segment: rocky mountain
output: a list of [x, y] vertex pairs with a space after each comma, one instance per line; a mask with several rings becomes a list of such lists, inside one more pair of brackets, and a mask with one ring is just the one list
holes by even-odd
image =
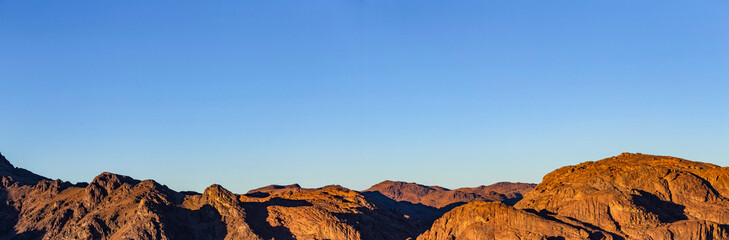
[[[15, 168], [2, 157], [2, 186], [0, 190], [0, 239], [252, 239], [404, 239], [417, 236], [427, 226], [415, 219], [409, 219], [397, 210], [397, 206], [380, 199], [372, 199], [358, 192], [338, 186], [328, 186], [317, 189], [304, 189], [297, 185], [285, 186], [272, 186], [254, 190], [244, 195], [235, 194], [218, 185], [212, 185], [202, 193], [176, 192], [151, 180], [139, 181], [126, 176], [103, 172], [88, 184], [76, 184], [43, 178], [24, 170]], [[420, 211], [433, 211], [427, 208]]]
[[729, 239], [729, 168], [672, 157], [625, 153], [618, 156], [558, 169], [545, 176], [540, 184], [513, 207], [497, 203], [474, 202], [455, 208], [436, 221], [429, 230], [419, 236], [418, 240], [445, 239]]
[[35, 174], [27, 170], [21, 168], [17, 168], [12, 165], [1, 153], [0, 156], [0, 175], [10, 181], [16, 182], [23, 185], [34, 184], [41, 180], [46, 179], [43, 177]]
[[441, 208], [458, 205], [464, 203], [475, 201], [500, 201], [512, 205], [521, 199], [523, 195], [532, 190], [537, 184], [501, 182], [492, 185], [469, 188], [461, 188], [453, 190], [437, 186], [426, 186], [414, 183], [410, 183], [397, 181], [383, 181], [364, 191], [367, 192], [378, 192], [396, 201], [403, 201], [437, 208]]
[[253, 240], [286, 239], [516, 239], [729, 239], [729, 168], [671, 157], [636, 154], [623, 155], [561, 168], [549, 173], [539, 185], [516, 183], [501, 183], [473, 188], [448, 189], [401, 182], [385, 181], [361, 192], [334, 185], [311, 189], [295, 185], [272, 185], [252, 190], [244, 194], [235, 194], [218, 185], [211, 185], [202, 193], [174, 191], [152, 180], [138, 180], [118, 174], [102, 173], [90, 183], [72, 183], [48, 179], [15, 167], [0, 154], [0, 239], [249, 239]]

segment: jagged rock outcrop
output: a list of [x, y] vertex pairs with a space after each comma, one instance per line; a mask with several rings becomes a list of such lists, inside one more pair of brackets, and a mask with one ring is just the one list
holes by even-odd
[[447, 213], [435, 222], [430, 229], [418, 237], [418, 240], [451, 240], [455, 239], [462, 240], [501, 239], [507, 240], [512, 239], [518, 240], [523, 239], [611, 239], [607, 234], [579, 225], [571, 224], [546, 218], [537, 214], [517, 209], [499, 202], [486, 202], [476, 201], [457, 207]]
[[[590, 238], [641, 239], [729, 239], [729, 202], [726, 198], [729, 168], [671, 157], [625, 153], [615, 157], [561, 168], [546, 175], [541, 183], [514, 206], [514, 211], [529, 212], [534, 213], [542, 219], [565, 223], [590, 232]], [[480, 207], [478, 215], [467, 215], [466, 219], [458, 218], [449, 212], [436, 222], [446, 222], [443, 227], [435, 224], [427, 234], [422, 235], [419, 239], [439, 239], [434, 237], [449, 234], [461, 239], [448, 229], [457, 229], [466, 222], [494, 215], [492, 208]], [[530, 232], [531, 225], [513, 224], [515, 216], [504, 215], [505, 220], [512, 229], [506, 232]], [[483, 225], [482, 229], [497, 229], [504, 224], [489, 223]], [[539, 239], [541, 236], [523, 235], [516, 234], [523, 239]], [[572, 234], [565, 233], [554, 236], [579, 239]]]
[[44, 177], [37, 175], [27, 170], [21, 168], [17, 168], [12, 165], [6, 158], [6, 157], [0, 154], [0, 184], [7, 185], [13, 183], [21, 185], [30, 185], [35, 184], [39, 181], [45, 179]]
[[410, 183], [398, 181], [384, 181], [369, 188], [364, 192], [378, 192], [396, 201], [403, 201], [438, 208], [443, 208], [451, 205], [455, 205], [475, 201], [501, 201], [507, 204], [512, 205], [521, 199], [523, 195], [532, 190], [537, 184], [502, 182], [486, 186], [482, 186], [471, 188], [461, 188], [453, 190], [437, 186], [426, 186], [414, 183]]
[[[219, 199], [204, 198], [198, 206], [190, 207], [185, 202], [190, 196], [172, 190], [151, 180], [139, 181], [126, 176], [109, 173], [102, 173], [89, 184], [73, 184], [56, 180], [49, 180], [26, 171], [7, 167], [3, 157], [0, 162], [3, 166], [3, 184], [0, 188], [0, 239], [260, 239], [248, 229], [247, 236], [245, 230], [246, 226], [242, 218], [237, 217], [223, 218], [221, 214], [228, 214], [234, 211], [227, 208]], [[226, 224], [235, 224], [236, 228], [226, 230]], [[239, 201], [234, 195], [233, 200]]]
[[42, 180], [33, 186], [28, 185], [3, 189], [8, 194], [6, 201], [13, 211], [19, 213], [14, 221], [14, 230], [3, 234], [33, 239], [166, 239], [168, 229], [162, 225], [157, 209], [159, 205], [170, 205], [168, 189], [150, 180], [142, 182], [118, 175], [105, 173], [95, 178], [93, 182], [86, 186], [74, 185], [56, 180]]
[[403, 239], [418, 236], [417, 223], [399, 214], [393, 209], [381, 206], [377, 199], [373, 199], [359, 192], [335, 185], [314, 189], [305, 189], [297, 185], [279, 186], [274, 185], [249, 191], [247, 195], [242, 195], [241, 199], [246, 207], [257, 211], [255, 215], [251, 215], [251, 220], [260, 223], [251, 225], [258, 229], [261, 235], [278, 239]]
[[[257, 240], [262, 238], [256, 235], [246, 221], [247, 217], [247, 213], [237, 195], [231, 192], [219, 185], [215, 184], [205, 189], [202, 195], [188, 195], [182, 205], [186, 209], [202, 211], [209, 211], [222, 221], [225, 227], [223, 230], [217, 225], [218, 229], [214, 229], [215, 233], [224, 237], [217, 238], [226, 240], [245, 239]], [[205, 234], [204, 230], [201, 234]]]
[[[534, 209], [538, 211], [547, 211], [563, 216], [570, 217], [629, 238], [649, 238], [652, 230], [663, 228], [676, 232], [679, 228], [687, 232], [696, 231], [700, 228], [714, 229], [712, 234], [720, 238], [728, 238], [725, 227], [710, 227], [711, 223], [722, 225], [729, 224], [729, 200], [713, 187], [712, 181], [717, 185], [725, 186], [728, 182], [713, 178], [719, 173], [727, 173], [729, 169], [710, 164], [669, 157], [629, 153], [595, 162], [588, 162], [574, 166], [563, 167], [545, 176], [542, 183], [516, 207]], [[695, 221], [690, 224], [684, 221]], [[704, 221], [708, 224], [697, 224]]]

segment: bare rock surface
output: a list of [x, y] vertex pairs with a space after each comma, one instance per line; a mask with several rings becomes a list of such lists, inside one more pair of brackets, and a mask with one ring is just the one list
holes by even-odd
[[563, 222], [559, 220], [546, 218], [534, 213], [517, 209], [499, 202], [485, 202], [477, 201], [457, 207], [447, 213], [435, 222], [431, 229], [419, 236], [417, 240], [450, 240], [454, 239], [465, 240], [494, 239], [610, 239], [603, 233], [578, 225]]
[[317, 188], [303, 188], [298, 185], [272, 185], [252, 190], [245, 194], [236, 194], [219, 185], [211, 185], [202, 193], [174, 191], [152, 180], [139, 180], [126, 176], [106, 172], [99, 175], [89, 183], [74, 184], [58, 180], [51, 180], [14, 166], [0, 154], [0, 239], [204, 239], [208, 240], [331, 239], [341, 240], [408, 239], [430, 240], [475, 239], [729, 239], [729, 168], [671, 157], [628, 153], [598, 161], [563, 167], [547, 174], [539, 185], [516, 183], [501, 183], [473, 188], [448, 189], [411, 183], [386, 181], [361, 192], [334, 185]]
[[[626, 153], [598, 161], [563, 167], [547, 174], [539, 185], [509, 210], [510, 214], [502, 214], [499, 220], [493, 220], [493, 216], [504, 212], [503, 208], [474, 204], [463, 205], [475, 209], [458, 215], [455, 209], [437, 220], [430, 230], [418, 239], [442, 239], [446, 236], [456, 239], [502, 239], [493, 235], [491, 231], [506, 232], [512, 239], [543, 239], [551, 237], [559, 237], [567, 239], [618, 239], [729, 239], [729, 202], [726, 197], [729, 169], [711, 164], [691, 161], [673, 157]], [[525, 212], [543, 220], [529, 220], [538, 224], [527, 224], [521, 221]], [[590, 233], [575, 235], [574, 231], [554, 223], [564, 223]], [[471, 222], [486, 222], [477, 227], [480, 231], [462, 230], [473, 228]], [[536, 231], [543, 235], [533, 235], [535, 225], [547, 227]], [[556, 233], [548, 229], [560, 229]]]
[[0, 163], [2, 182], [0, 193], [0, 239], [218, 239], [222, 240], [243, 239], [257, 240], [262, 239], [401, 239], [414, 238], [427, 227], [419, 220], [409, 218], [399, 212], [398, 205], [389, 205], [386, 200], [370, 197], [359, 192], [335, 185], [312, 189], [306, 189], [296, 185], [263, 187], [242, 195], [233, 193], [219, 185], [211, 185], [202, 193], [176, 192], [152, 180], [139, 181], [130, 177], [106, 172], [99, 175], [89, 184], [73, 184], [56, 180], [50, 180], [14, 167], [2, 156]]

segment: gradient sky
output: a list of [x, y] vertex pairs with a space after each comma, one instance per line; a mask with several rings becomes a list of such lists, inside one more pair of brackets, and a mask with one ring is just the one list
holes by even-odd
[[543, 175], [559, 167], [633, 151], [674, 156], [729, 166], [729, 1], [718, 1], [260, 1], [48, 1], [0, 0], [0, 151], [16, 165], [45, 176], [74, 182], [89, 181], [104, 170], [143, 179], [152, 178], [175, 189], [200, 191], [216, 182], [239, 194], [263, 185], [299, 183], [306, 188], [337, 183], [360, 191], [387, 178], [455, 188], [505, 181], [539, 182]]

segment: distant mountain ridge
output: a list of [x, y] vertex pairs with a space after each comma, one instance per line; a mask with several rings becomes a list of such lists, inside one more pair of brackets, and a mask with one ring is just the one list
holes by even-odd
[[434, 220], [445, 212], [437, 208], [396, 201], [372, 192], [362, 193], [336, 185], [313, 189], [303, 188], [297, 184], [287, 185], [272, 185], [252, 190], [245, 194], [235, 194], [218, 185], [209, 186], [202, 194], [191, 192], [177, 192], [152, 180], [137, 180], [127, 176], [105, 172], [95, 177], [91, 183], [81, 183], [77, 184], [44, 178], [26, 170], [14, 167], [4, 156], [0, 155], [0, 175], [2, 182], [0, 189], [0, 239], [255, 239], [401, 239], [414, 238], [427, 229]]
[[729, 168], [672, 157], [625, 153], [618, 156], [561, 168], [546, 175], [541, 184], [500, 183], [472, 188], [448, 189], [441, 187], [394, 181], [382, 181], [362, 193], [336, 185], [312, 189], [296, 185], [272, 185], [251, 190], [245, 194], [235, 194], [216, 184], [210, 186], [202, 193], [174, 191], [152, 180], [137, 180], [130, 177], [106, 172], [96, 177], [89, 183], [74, 184], [57, 180], [51, 180], [14, 166], [0, 153], [0, 239], [248, 239], [252, 240], [287, 239], [416, 239], [420, 240], [533, 239], [729, 239]]
[[391, 181], [387, 180], [377, 184], [363, 192], [371, 192], [376, 191], [396, 201], [405, 201], [416, 204], [421, 204], [437, 208], [442, 208], [453, 204], [464, 203], [475, 201], [501, 201], [510, 205], [514, 204], [522, 198], [524, 194], [532, 190], [537, 184], [501, 182], [487, 186], [482, 186], [471, 188], [461, 188], [452, 190], [438, 186], [426, 186], [414, 183], [410, 183], [398, 181]]

